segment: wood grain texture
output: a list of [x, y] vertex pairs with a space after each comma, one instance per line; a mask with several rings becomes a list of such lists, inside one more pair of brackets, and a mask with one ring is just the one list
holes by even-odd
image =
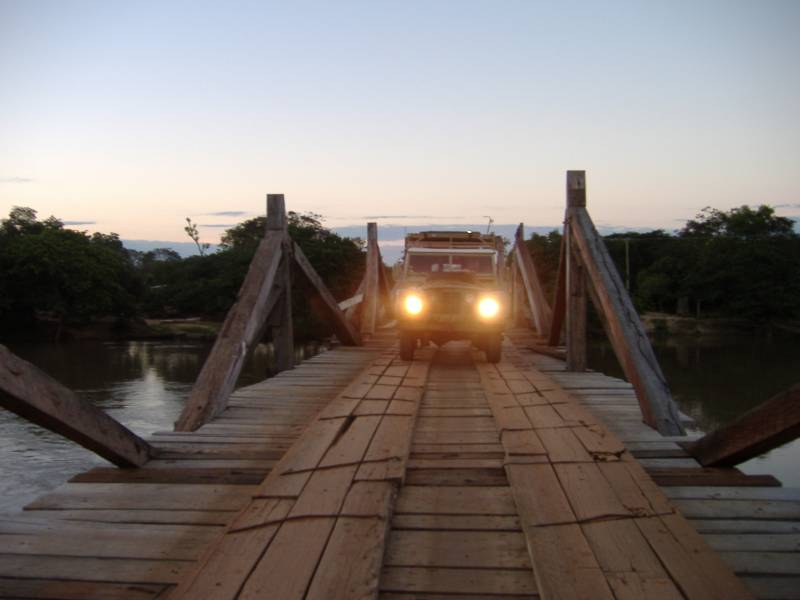
[[127, 428], [89, 402], [80, 399], [70, 390], [33, 365], [11, 353], [5, 346], [0, 345], [0, 392], [0, 405], [30, 421], [48, 429], [73, 441], [115, 464], [122, 467], [135, 467], [145, 464], [152, 453], [150, 445]]

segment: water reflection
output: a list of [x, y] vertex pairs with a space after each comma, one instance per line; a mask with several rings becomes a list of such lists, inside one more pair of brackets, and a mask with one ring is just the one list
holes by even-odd
[[[211, 343], [203, 341], [172, 341], [140, 342], [80, 342], [64, 344], [24, 343], [12, 345], [10, 349], [69, 387], [81, 397], [89, 400], [140, 435], [146, 436], [158, 430], [171, 429], [211, 348]], [[0, 510], [20, 507], [42, 493], [59, 485], [71, 476], [94, 466], [106, 464], [102, 459], [53, 433], [30, 423], [4, 410], [0, 411]], [[237, 385], [245, 385], [262, 380], [273, 372], [274, 356], [271, 346], [259, 345], [245, 365]], [[296, 348], [297, 361], [318, 351], [318, 344]]]
[[[800, 381], [800, 355], [797, 336], [775, 334], [763, 336], [661, 337], [653, 339], [654, 349], [674, 397], [683, 411], [691, 416], [703, 431], [711, 431], [731, 421], [748, 410]], [[800, 486], [800, 470], [795, 467], [800, 458], [800, 442], [796, 441], [743, 465], [745, 472], [773, 473], [787, 485]], [[622, 372], [608, 343], [596, 340], [589, 345], [589, 367], [622, 378]]]

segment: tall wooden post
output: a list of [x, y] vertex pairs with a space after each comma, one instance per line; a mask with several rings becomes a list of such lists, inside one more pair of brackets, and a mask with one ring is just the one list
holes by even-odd
[[379, 269], [381, 268], [377, 240], [377, 223], [370, 221], [367, 225], [367, 257], [366, 264], [363, 309], [361, 321], [361, 333], [369, 335], [374, 333], [376, 328], [378, 312], [379, 280]]
[[565, 238], [565, 258], [567, 262], [567, 279], [566, 283], [567, 299], [567, 371], [586, 371], [586, 275], [577, 254], [577, 250], [573, 241], [572, 226], [571, 222], [576, 208], [586, 208], [586, 181], [583, 171], [567, 171], [567, 226], [564, 230]]
[[604, 318], [605, 327], [615, 352], [628, 380], [635, 389], [644, 421], [663, 435], [684, 435], [677, 407], [672, 398], [666, 381], [634, 305], [600, 235], [597, 231], [585, 207], [586, 202], [585, 175], [583, 171], [569, 171], [567, 175], [568, 215], [570, 237], [572, 249], [579, 257], [597, 309]]
[[290, 369], [294, 367], [294, 340], [292, 316], [291, 277], [291, 270], [293, 246], [288, 234], [288, 222], [285, 207], [284, 194], [267, 194], [267, 231], [283, 232], [283, 254], [276, 280], [276, 284], [281, 287], [281, 294], [274, 312], [274, 320], [271, 324], [273, 328], [272, 336], [276, 359], [275, 368], [279, 371]]
[[567, 175], [567, 219], [568, 225], [565, 230], [566, 289], [567, 295], [566, 326], [566, 339], [567, 371], [586, 371], [587, 361], [587, 300], [585, 276], [584, 270], [577, 256], [577, 250], [574, 246], [569, 224], [575, 208], [585, 208], [586, 204], [585, 186], [583, 172], [569, 171]]

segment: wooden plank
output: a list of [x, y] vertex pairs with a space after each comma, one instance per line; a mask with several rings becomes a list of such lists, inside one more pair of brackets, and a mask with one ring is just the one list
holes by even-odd
[[376, 328], [378, 316], [379, 290], [380, 280], [379, 270], [383, 268], [380, 260], [377, 239], [377, 222], [367, 222], [367, 253], [364, 277], [364, 300], [362, 305], [361, 324], [361, 333], [367, 335], [374, 334]]
[[568, 208], [568, 221], [571, 234], [595, 296], [599, 302], [598, 310], [604, 317], [610, 340], [628, 381], [632, 383], [637, 393], [644, 421], [665, 435], [680, 435], [684, 433], [675, 403], [672, 398], [667, 384], [637, 313], [601, 237], [597, 232], [585, 207], [585, 173], [581, 171], [569, 171], [567, 175], [567, 196], [576, 200]]
[[637, 519], [635, 523], [643, 534], [665, 568], [687, 598], [730, 600], [741, 598], [753, 598], [741, 581], [735, 577], [717, 554], [708, 547], [697, 532], [679, 515]]
[[151, 453], [150, 445], [124, 426], [89, 402], [80, 399], [68, 389], [31, 364], [14, 355], [4, 346], [0, 345], [0, 388], [4, 393], [0, 394], [0, 405], [30, 421], [48, 429], [73, 441], [115, 464], [124, 467], [140, 466], [147, 462]]
[[561, 334], [566, 313], [566, 250], [567, 227], [565, 226], [563, 230], [558, 270], [554, 294], [552, 323], [548, 338], [548, 346], [554, 347], [560, 345]]
[[509, 568], [530, 569], [530, 562], [527, 554], [524, 536], [519, 532], [477, 531], [442, 531], [393, 530], [384, 563], [385, 566], [416, 566], [478, 568]]
[[463, 486], [507, 486], [507, 480], [503, 469], [495, 468], [469, 468], [417, 469], [409, 468], [406, 473], [405, 485]]
[[631, 516], [630, 511], [622, 504], [607, 480], [603, 476], [597, 465], [593, 463], [570, 463], [553, 465], [564, 492], [579, 522], [618, 517], [626, 517]]
[[319, 308], [324, 312], [322, 316], [328, 320], [341, 343], [347, 345], [361, 345], [362, 341], [359, 333], [342, 311], [320, 277], [299, 246], [294, 242], [293, 249], [293, 255], [295, 262], [299, 267], [299, 272], [303, 275], [320, 300]]
[[614, 595], [610, 590], [604, 574], [578, 525], [553, 525], [544, 527], [524, 527], [539, 592], [543, 599], [577, 599], [589, 598], [600, 600], [614, 600]]
[[571, 428], [562, 427], [551, 429], [538, 429], [536, 433], [547, 451], [550, 461], [554, 463], [565, 462], [591, 462], [592, 458], [578, 439]]
[[361, 416], [356, 418], [344, 433], [340, 435], [334, 444], [329, 448], [320, 464], [321, 467], [327, 467], [357, 463], [361, 461], [374, 434], [381, 420], [381, 416]]
[[353, 296], [349, 298], [338, 303], [339, 310], [345, 311], [350, 308], [355, 306], [363, 302], [364, 297], [364, 293], [358, 293]]
[[26, 510], [47, 509], [93, 509], [178, 510], [239, 510], [249, 501], [249, 496], [258, 488], [254, 486], [234, 485], [172, 484], [74, 484], [68, 483], [43, 496], [26, 506]]
[[42, 509], [33, 511], [35, 515], [54, 519], [98, 523], [136, 523], [146, 525], [152, 524], [183, 525], [193, 525], [215, 527], [225, 525], [235, 517], [237, 510], [184, 510], [168, 509], [164, 510], [144, 509]]
[[26, 555], [0, 554], [0, 578], [64, 579], [118, 583], [138, 582], [145, 584], [176, 584], [191, 566], [192, 562], [182, 561], [151, 560], [124, 558], [118, 559], [81, 557], [41, 556], [33, 561]]
[[577, 250], [573, 248], [574, 243], [572, 239], [573, 235], [570, 227], [565, 227], [566, 277], [566, 370], [573, 372], [584, 372], [587, 367], [587, 295], [585, 270], [577, 254]]
[[399, 492], [395, 508], [395, 513], [424, 514], [463, 514], [486, 515], [516, 515], [517, 513], [509, 487], [427, 486], [415, 486], [405, 485]]
[[638, 600], [642, 598], [665, 600], [679, 600], [683, 597], [634, 523], [630, 520], [613, 520], [586, 524], [582, 528], [585, 536], [617, 599], [622, 600]]
[[339, 512], [355, 475], [358, 466], [349, 466], [318, 470], [313, 473], [297, 500], [290, 513], [291, 518], [315, 516], [336, 516]]
[[797, 438], [800, 433], [800, 383], [780, 393], [753, 409], [745, 413], [726, 426], [684, 446], [703, 466], [733, 466], [760, 455]]
[[519, 595], [536, 595], [537, 587], [531, 570], [438, 568], [424, 567], [385, 567], [382, 571], [380, 582], [381, 590], [385, 592], [413, 592], [419, 594], [425, 594], [424, 598], [430, 598], [429, 594], [443, 593], [448, 595], [449, 600], [451, 594], [468, 594], [482, 598], [488, 598], [491, 594], [520, 596]]
[[62, 600], [154, 600], [166, 587], [162, 585], [152, 584], [110, 583], [98, 582], [37, 579], [30, 579], [0, 578], [0, 597], [7, 598], [41, 600], [51, 600], [55, 598]]
[[169, 597], [173, 600], [193, 600], [200, 597], [206, 600], [233, 600], [237, 595], [242, 585], [259, 559], [265, 547], [268, 547], [278, 531], [279, 525], [275, 524], [239, 532], [230, 532], [223, 536], [205, 557], [179, 584]]
[[337, 521], [311, 583], [306, 600], [370, 600], [377, 596], [379, 579], [388, 524], [386, 519], [341, 517]]
[[520, 224], [515, 234], [514, 257], [521, 276], [521, 280], [534, 320], [535, 327], [540, 336], [548, 337], [552, 322], [552, 312], [544, 293], [533, 261], [524, 239], [523, 225]]
[[175, 426], [176, 431], [193, 431], [223, 410], [237, 380], [246, 359], [253, 347], [260, 341], [266, 320], [278, 300], [273, 290], [281, 259], [285, 235], [283, 231], [267, 231], [255, 253], [234, 304], [231, 308], [195, 383], [189, 398]]
[[394, 514], [392, 522], [393, 531], [404, 530], [412, 530], [475, 531], [487, 530], [492, 531], [511, 531], [520, 532], [519, 517], [512, 515], [448, 515], [438, 514], [434, 515], [416, 514]]
[[262, 558], [253, 570], [237, 598], [243, 600], [258, 600], [268, 597], [284, 600], [300, 600], [304, 597], [334, 525], [335, 519], [328, 517], [284, 522], [282, 526]]
[[512, 465], [506, 465], [506, 471], [517, 510], [522, 520], [523, 527], [535, 527], [576, 522], [576, 518], [551, 466], [546, 464], [524, 465]]

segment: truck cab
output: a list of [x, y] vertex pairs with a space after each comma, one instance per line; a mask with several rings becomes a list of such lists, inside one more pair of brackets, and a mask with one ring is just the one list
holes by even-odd
[[507, 298], [501, 287], [503, 241], [498, 236], [469, 232], [436, 231], [407, 235], [404, 260], [400, 269], [395, 311], [398, 318], [401, 359], [412, 360], [416, 347], [432, 342], [441, 345], [452, 340], [468, 340], [485, 352], [489, 362], [499, 362], [501, 355], [501, 341], [507, 315]]

